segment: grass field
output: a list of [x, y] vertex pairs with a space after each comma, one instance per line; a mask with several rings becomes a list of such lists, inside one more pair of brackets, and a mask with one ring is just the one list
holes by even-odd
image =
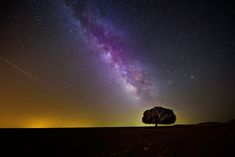
[[75, 156], [79, 157], [92, 156], [96, 157], [98, 156], [107, 157], [111, 156], [134, 157], [171, 157], [175, 156], [180, 157], [184, 156], [188, 157], [201, 156], [209, 157], [208, 156], [234, 156], [235, 140], [235, 124], [230, 124], [204, 123], [206, 124], [194, 125], [180, 125], [165, 127], [128, 127], [106, 128], [69, 128], [37, 129], [0, 129], [1, 152], [5, 154], [4, 156], [10, 156], [14, 154], [32, 156]]

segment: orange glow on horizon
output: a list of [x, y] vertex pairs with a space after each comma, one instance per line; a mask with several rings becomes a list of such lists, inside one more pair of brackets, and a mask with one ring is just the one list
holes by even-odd
[[58, 119], [52, 118], [31, 118], [25, 122], [25, 126], [22, 127], [29, 128], [48, 128], [65, 127], [90, 127], [94, 124], [91, 121], [83, 119], [75, 120], [56, 118]]
[[31, 118], [19, 119], [12, 119], [8, 119], [8, 121], [2, 122], [0, 127], [5, 128], [53, 128], [70, 127], [93, 127], [94, 125], [94, 124], [91, 120], [83, 119], [68, 119], [58, 118], [36, 117], [29, 117]]

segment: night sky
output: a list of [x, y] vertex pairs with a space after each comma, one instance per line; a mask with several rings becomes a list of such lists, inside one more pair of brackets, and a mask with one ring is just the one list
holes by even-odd
[[234, 20], [235, 10], [232, 0], [210, 1], [182, 1], [174, 0], [170, 1], [158, 0], [52, 0], [44, 1], [27, 0], [21, 1], [1, 2], [0, 9], [1, 20], [0, 31], [0, 127], [78, 127], [123, 126], [136, 126], [143, 125], [141, 119], [143, 112], [155, 106], [160, 106], [173, 109], [177, 117], [176, 124], [187, 124], [214, 121], [224, 122], [235, 118], [235, 59]]

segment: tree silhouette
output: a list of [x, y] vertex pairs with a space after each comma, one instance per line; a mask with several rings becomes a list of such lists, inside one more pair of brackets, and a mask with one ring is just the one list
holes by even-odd
[[143, 113], [142, 122], [148, 124], [155, 124], [156, 127], [159, 124], [171, 124], [175, 122], [176, 121], [176, 117], [173, 111], [172, 110], [161, 107], [155, 107], [149, 110], [147, 110]]

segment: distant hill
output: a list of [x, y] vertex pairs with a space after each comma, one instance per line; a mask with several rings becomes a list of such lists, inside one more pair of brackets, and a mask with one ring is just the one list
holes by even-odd
[[200, 125], [215, 125], [222, 124], [224, 123], [218, 122], [204, 122], [202, 123], [197, 124]]
[[229, 121], [224, 123], [220, 122], [206, 122], [200, 123], [197, 125], [213, 125], [226, 124], [231, 124], [235, 125], [235, 119], [233, 119]]
[[230, 124], [234, 124], [235, 126], [235, 119], [233, 119], [227, 122]]

